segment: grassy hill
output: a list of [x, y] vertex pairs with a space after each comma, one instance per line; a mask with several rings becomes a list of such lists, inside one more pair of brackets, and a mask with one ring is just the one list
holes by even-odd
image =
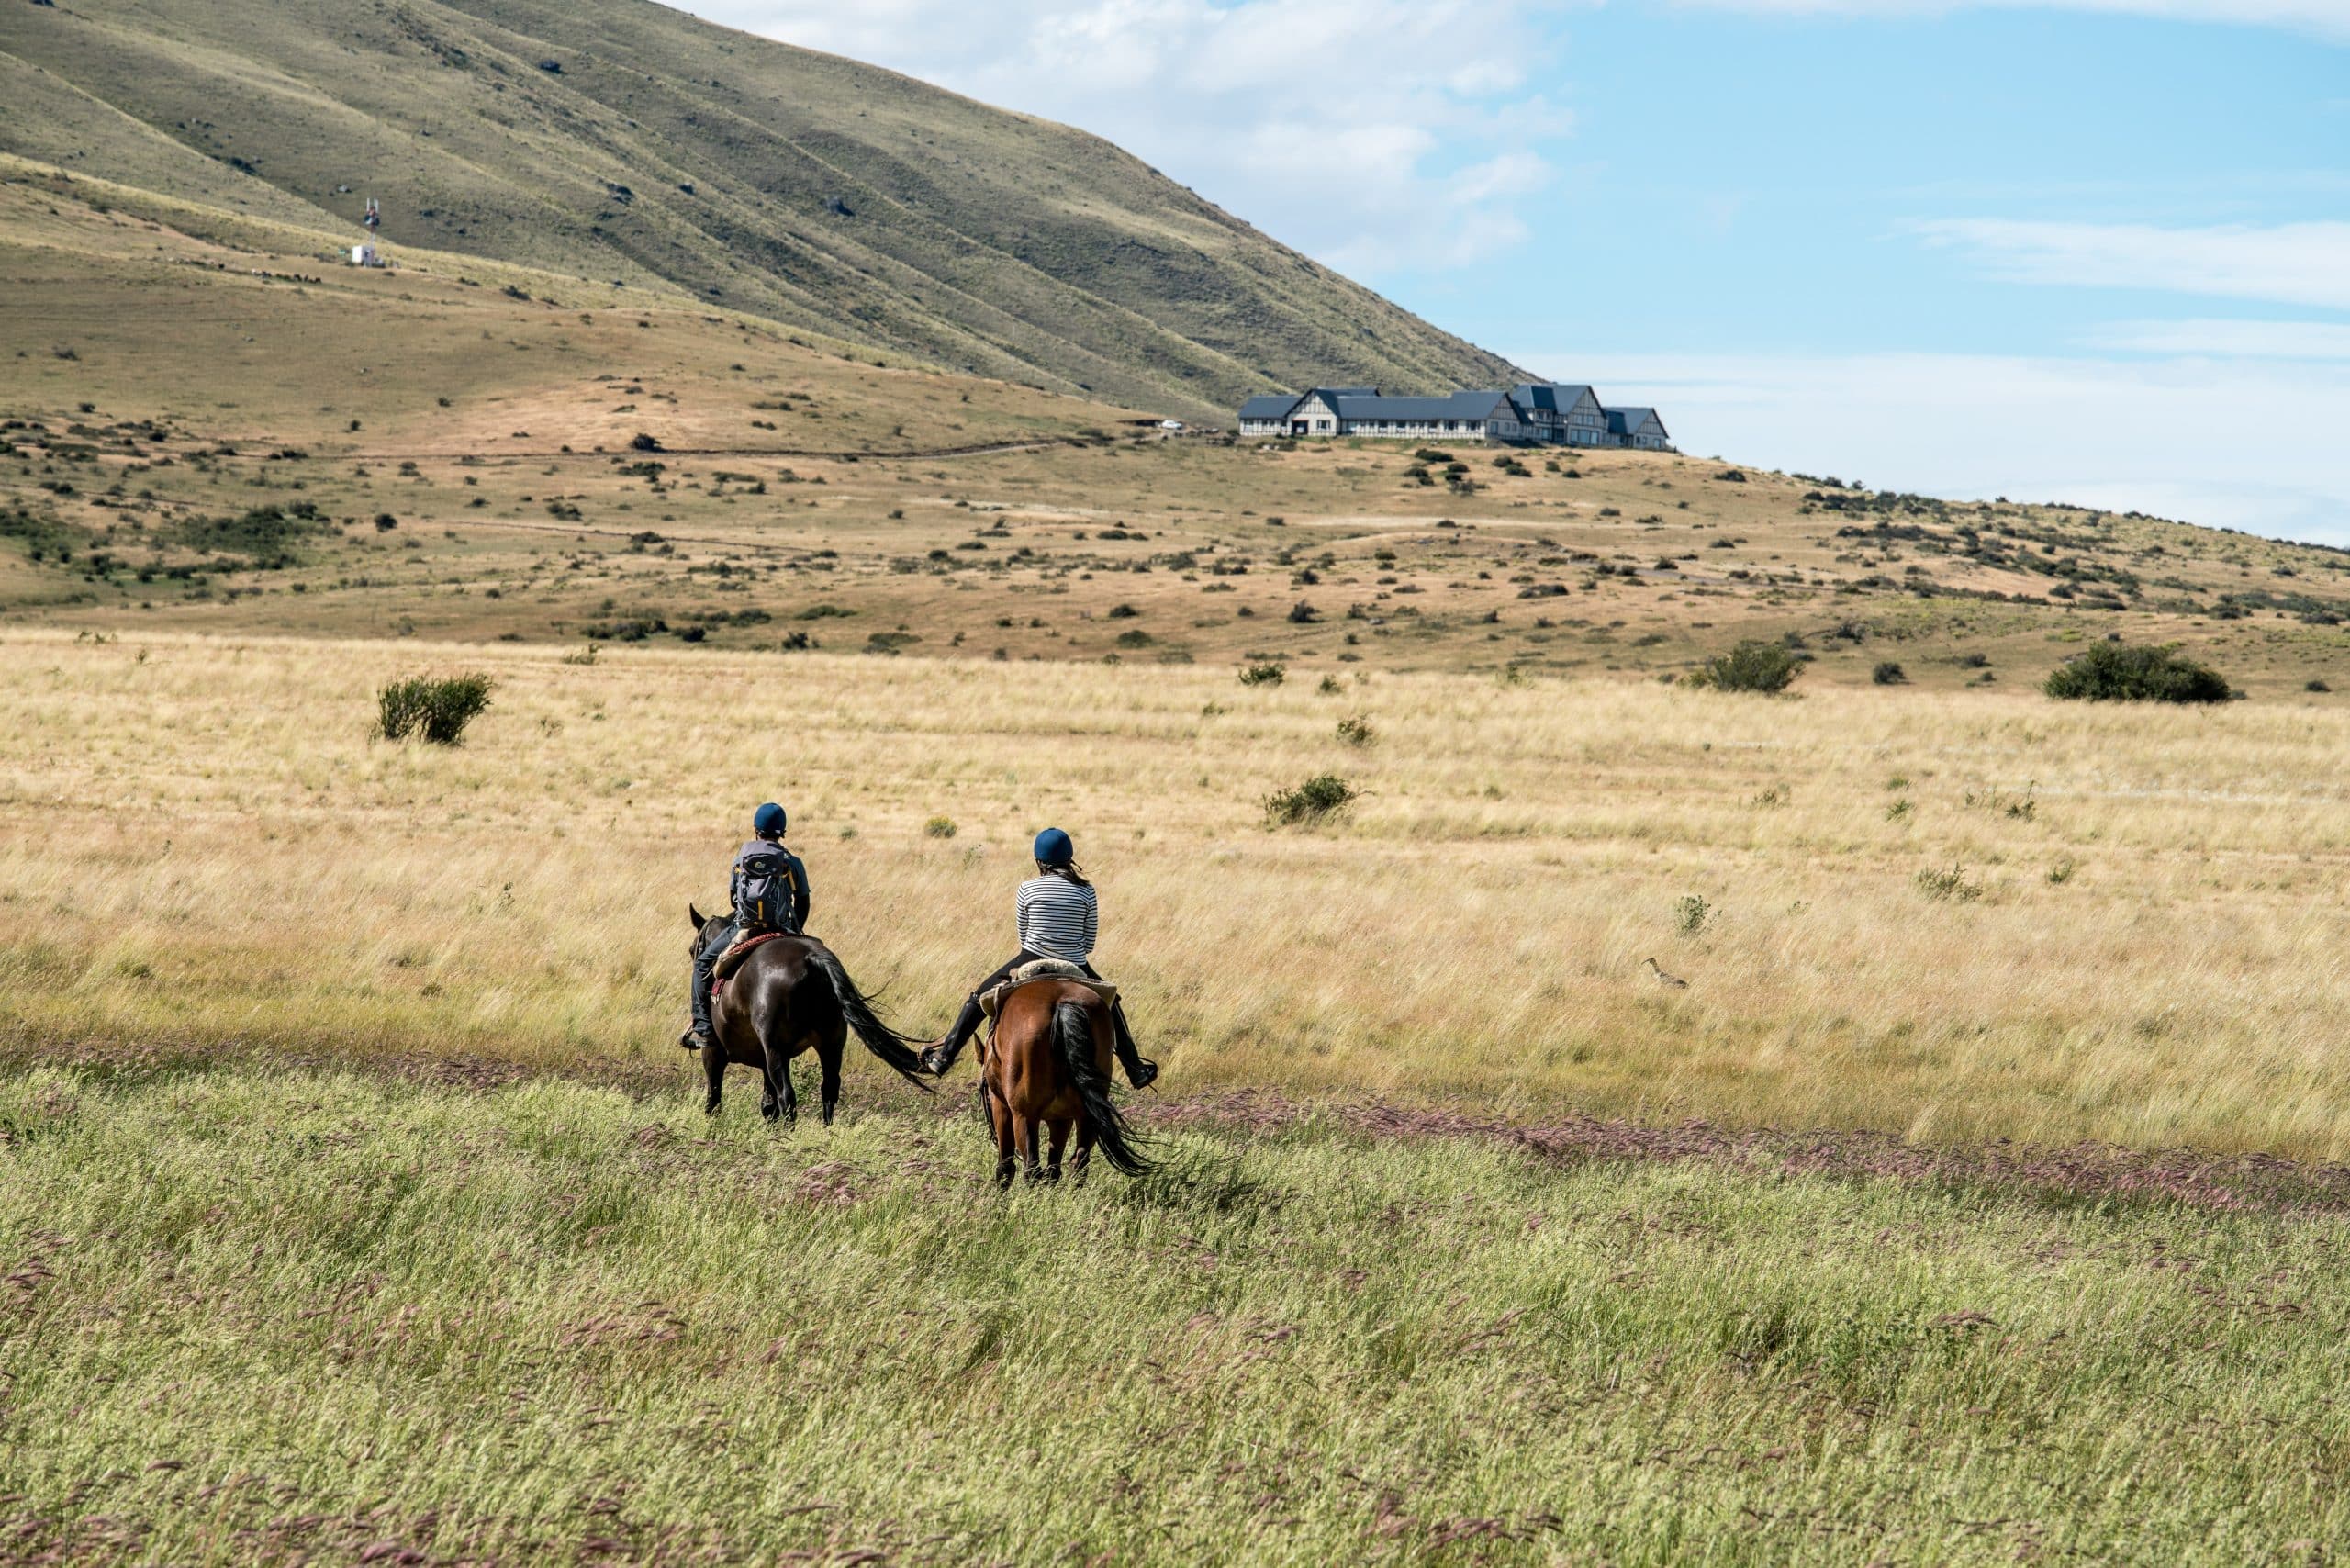
[[[2077, 507], [1950, 503], [1671, 453], [1458, 451], [1428, 459], [1393, 443], [1135, 439], [1125, 409], [1003, 381], [961, 376], [666, 291], [616, 286], [456, 253], [410, 251], [396, 274], [321, 263], [327, 230], [0, 158], [0, 330], [18, 352], [0, 357], [0, 620], [102, 632], [402, 635], [445, 641], [686, 640], [695, 646], [1216, 665], [1276, 661], [1307, 681], [1360, 667], [1678, 675], [1745, 638], [1793, 639], [1808, 665], [1801, 688], [1894, 677], [1920, 687], [2031, 685], [2090, 641], [2184, 642], [2252, 695], [2333, 700], [2308, 684], [2347, 685], [2350, 554]], [[298, 537], [255, 542], [244, 518], [272, 509], [301, 519]]]
[[0, 16], [0, 151], [204, 206], [194, 231], [217, 235], [230, 214], [297, 225], [347, 242], [367, 195], [382, 200], [387, 246], [470, 253], [841, 335], [939, 365], [1198, 418], [1270, 386], [1338, 380], [1434, 388], [1514, 376], [1515, 369], [1297, 254], [1096, 137], [973, 102], [886, 71], [737, 33], [637, 0], [414, 0], [357, 6], [319, 0], [136, 0], [121, 6], [8, 6]]

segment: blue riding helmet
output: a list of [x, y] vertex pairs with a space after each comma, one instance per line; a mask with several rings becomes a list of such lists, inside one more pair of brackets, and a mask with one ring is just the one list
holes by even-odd
[[1034, 858], [1046, 868], [1060, 868], [1074, 864], [1073, 842], [1066, 832], [1056, 827], [1046, 829], [1038, 834], [1034, 843]]
[[786, 831], [787, 814], [783, 807], [774, 801], [759, 805], [755, 813], [753, 823], [755, 834], [761, 836], [775, 835], [779, 836]]

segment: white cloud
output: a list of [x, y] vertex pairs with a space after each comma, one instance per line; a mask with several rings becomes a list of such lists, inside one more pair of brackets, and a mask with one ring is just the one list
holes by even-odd
[[1516, 361], [1593, 381], [1610, 402], [1654, 404], [1683, 450], [1951, 498], [2060, 500], [2350, 545], [2350, 465], [2340, 460], [2340, 432], [2350, 426], [2350, 363], [2143, 361], [1942, 354], [1809, 355], [1595, 355], [1516, 353]]
[[1325, 263], [1359, 274], [1470, 263], [1519, 242], [1527, 232], [1518, 209], [1552, 174], [1539, 151], [1524, 145], [1529, 119], [1547, 139], [1565, 136], [1572, 119], [1530, 89], [1528, 70], [1539, 58], [1538, 16], [1562, 0], [1508, 6], [1475, 0], [1039, 0], [1016, 6], [954, 0], [684, 0], [699, 15], [779, 39], [887, 66], [979, 98], [1099, 133]]
[[2053, 9], [2139, 16], [2188, 21], [2284, 28], [2333, 39], [2350, 39], [2350, 0], [1673, 0], [1680, 6], [1800, 16], [1883, 16], [1939, 15], [1965, 8]]
[[2203, 319], [2120, 322], [2089, 335], [2087, 342], [2092, 347], [2156, 354], [2350, 361], [2350, 324], [2306, 321], [2276, 321]]
[[1908, 228], [1933, 243], [1964, 250], [1992, 274], [2009, 281], [2188, 293], [2350, 310], [2350, 222], [2316, 221], [2263, 226], [2239, 225], [2195, 228], [1986, 219], [1946, 219], [1915, 223]]

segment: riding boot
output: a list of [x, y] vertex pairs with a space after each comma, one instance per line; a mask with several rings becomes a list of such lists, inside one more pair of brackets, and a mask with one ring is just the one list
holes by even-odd
[[1156, 1081], [1159, 1069], [1155, 1061], [1140, 1056], [1121, 1003], [1114, 1003], [1112, 1011], [1115, 1053], [1132, 1085], [1139, 1091]]
[[691, 1027], [680, 1039], [680, 1045], [688, 1051], [709, 1048], [716, 1043], [711, 1017], [711, 1010], [715, 953], [705, 953], [696, 957], [693, 962], [690, 996]]
[[980, 1026], [983, 1014], [975, 993], [968, 997], [950, 1029], [939, 1041], [924, 1049], [921, 1058], [923, 1066], [934, 1074], [942, 1076], [950, 1070], [960, 1051]]

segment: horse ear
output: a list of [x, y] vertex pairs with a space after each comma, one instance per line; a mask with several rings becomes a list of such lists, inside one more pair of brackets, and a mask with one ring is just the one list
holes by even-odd
[[692, 928], [697, 932], [700, 931], [706, 923], [703, 917], [693, 904], [689, 902], [688, 908], [689, 919]]

